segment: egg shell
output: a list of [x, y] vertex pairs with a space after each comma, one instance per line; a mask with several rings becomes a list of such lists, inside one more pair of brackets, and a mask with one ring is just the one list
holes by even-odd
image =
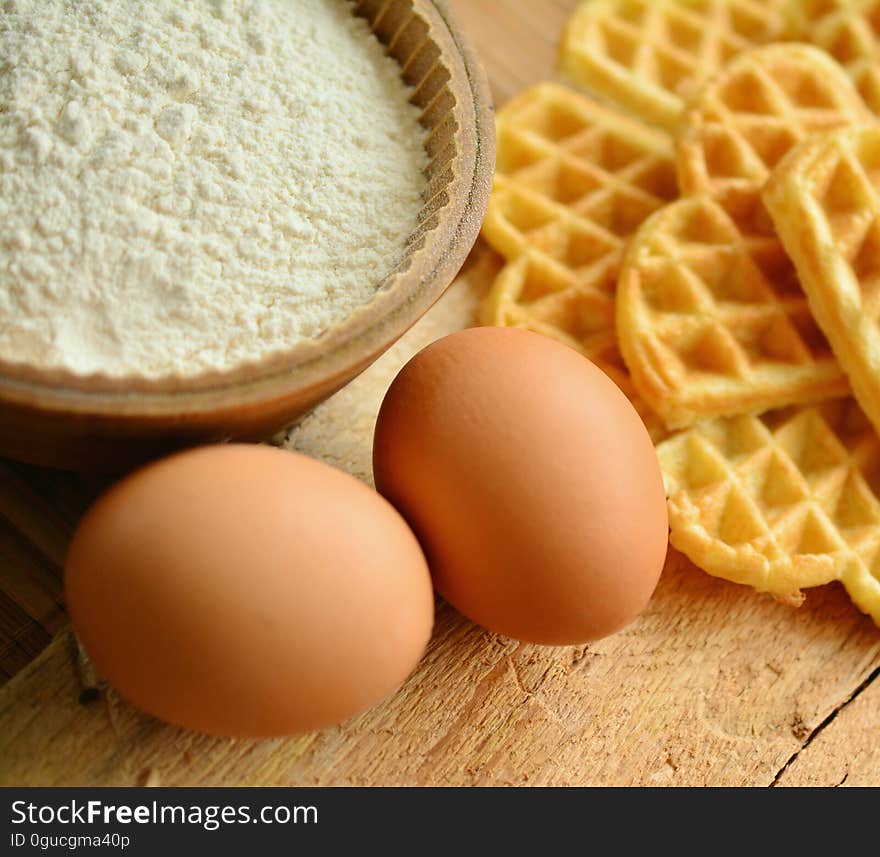
[[390, 694], [416, 666], [429, 638], [433, 620], [433, 593], [425, 559], [413, 534], [391, 505], [358, 479], [307, 457], [262, 445], [211, 446], [178, 454], [137, 471], [110, 489], [88, 512], [75, 533], [66, 562], [66, 597], [75, 631], [99, 671], [128, 700], [149, 713], [183, 727], [223, 736], [279, 736], [339, 723]]
[[633, 406], [605, 374], [573, 349], [535, 333], [516, 329], [474, 328], [445, 337], [420, 352], [401, 370], [383, 401], [374, 437], [373, 462], [377, 488], [405, 515], [424, 548], [438, 592], [476, 623], [516, 639], [547, 644], [574, 644], [601, 638], [620, 629], [640, 613], [654, 591], [666, 557], [668, 531], [665, 493], [659, 465], [648, 433]]

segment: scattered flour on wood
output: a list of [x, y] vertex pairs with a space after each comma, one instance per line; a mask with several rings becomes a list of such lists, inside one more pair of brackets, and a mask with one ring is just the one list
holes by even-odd
[[89, 373], [156, 375], [228, 368], [316, 335], [366, 301], [403, 252], [407, 235], [416, 227], [426, 167], [425, 134], [396, 64], [345, 0], [0, 0], [0, 359]]

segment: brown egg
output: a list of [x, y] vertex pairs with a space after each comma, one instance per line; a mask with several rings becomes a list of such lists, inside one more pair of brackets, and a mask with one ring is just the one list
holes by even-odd
[[477, 328], [450, 335], [419, 352], [396, 377], [383, 402], [374, 437], [374, 469], [377, 488], [405, 515], [425, 550], [437, 590], [466, 616], [485, 627], [520, 640], [551, 644], [572, 644], [601, 638], [623, 627], [643, 609], [656, 586], [666, 555], [668, 530], [664, 486], [651, 440], [635, 409], [605, 374], [574, 350], [537, 334], [517, 329]]
[[410, 529], [390, 504], [356, 478], [301, 455], [254, 444], [205, 447], [173, 456], [135, 472], [100, 497], [77, 529], [66, 563], [66, 597], [76, 633], [98, 669], [125, 698], [151, 714], [178, 725], [222, 736], [277, 736], [338, 723], [384, 698], [406, 678], [421, 656], [433, 626], [433, 594], [424, 557]]

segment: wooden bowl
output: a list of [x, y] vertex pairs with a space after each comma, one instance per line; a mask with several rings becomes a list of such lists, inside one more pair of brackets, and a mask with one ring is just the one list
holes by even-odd
[[427, 311], [454, 278], [476, 239], [487, 205], [494, 167], [495, 147], [491, 100], [484, 72], [461, 36], [443, 0], [360, 0], [355, 8], [401, 65], [403, 78], [416, 89], [412, 100], [422, 109], [422, 123], [429, 131], [427, 146], [431, 158], [419, 229], [409, 237], [405, 256], [383, 282], [374, 299], [317, 338], [266, 359], [226, 371], [176, 378], [117, 378], [43, 370], [0, 361], [0, 454], [39, 464], [77, 470], [116, 472], [184, 445], [233, 439], [258, 440], [268, 437], [319, 403], [367, 367]]

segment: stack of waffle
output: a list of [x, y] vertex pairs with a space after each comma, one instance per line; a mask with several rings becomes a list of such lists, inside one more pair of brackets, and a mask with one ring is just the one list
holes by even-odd
[[587, 0], [572, 16], [563, 35], [559, 66], [573, 86], [544, 82], [519, 95], [497, 113], [498, 160], [494, 191], [482, 235], [506, 260], [481, 308], [482, 323], [531, 329], [572, 345], [608, 372], [637, 406], [655, 442], [667, 485], [671, 543], [707, 572], [800, 604], [804, 588], [840, 580], [859, 608], [880, 622], [880, 123], [880, 0]]

